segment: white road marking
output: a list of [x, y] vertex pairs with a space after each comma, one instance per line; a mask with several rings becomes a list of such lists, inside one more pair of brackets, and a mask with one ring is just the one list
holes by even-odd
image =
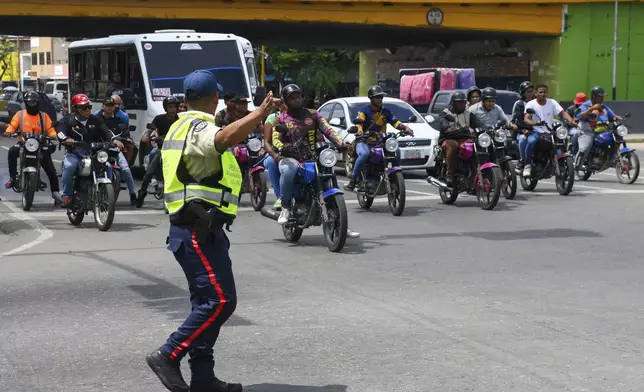
[[[573, 185], [573, 191], [575, 188], [579, 188], [592, 189], [598, 190], [607, 189], [602, 187], [589, 186], [583, 185], [579, 185], [576, 180], [575, 183]], [[556, 186], [556, 183], [553, 181], [539, 181], [539, 183], [547, 184]]]
[[[57, 163], [61, 163], [61, 160], [52, 159], [53, 162]], [[2, 148], [6, 150], [9, 150], [9, 147], [5, 146], [0, 146]]]
[[0, 201], [0, 203], [6, 206], [12, 212], [11, 216], [24, 222], [37, 232], [38, 232], [38, 237], [34, 240], [9, 251], [0, 254], [0, 257], [16, 254], [40, 244], [53, 237], [54, 233], [39, 222], [33, 217], [24, 212], [13, 203], [8, 201]]
[[0, 146], [1, 147], [6, 150], [9, 150], [9, 147], [4, 146]]

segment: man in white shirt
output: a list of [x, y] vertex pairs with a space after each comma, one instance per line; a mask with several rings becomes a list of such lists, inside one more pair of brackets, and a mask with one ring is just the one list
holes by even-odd
[[[530, 177], [532, 168], [531, 164], [535, 148], [541, 134], [549, 133], [548, 128], [544, 125], [536, 125], [543, 122], [551, 127], [555, 116], [559, 116], [572, 123], [573, 119], [561, 106], [556, 100], [547, 98], [548, 88], [546, 84], [540, 84], [536, 86], [536, 98], [525, 105], [525, 124], [533, 126], [532, 130], [523, 130], [523, 135], [519, 135], [519, 149], [525, 165], [523, 172], [523, 177]], [[534, 114], [528, 113], [529, 108], [534, 110]]]

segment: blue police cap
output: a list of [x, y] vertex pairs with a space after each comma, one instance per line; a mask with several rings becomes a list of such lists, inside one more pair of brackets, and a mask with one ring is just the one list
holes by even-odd
[[195, 99], [199, 99], [213, 96], [217, 93], [223, 91], [222, 86], [217, 83], [216, 77], [212, 72], [205, 70], [197, 70], [185, 77], [183, 85], [184, 93], [189, 100]]

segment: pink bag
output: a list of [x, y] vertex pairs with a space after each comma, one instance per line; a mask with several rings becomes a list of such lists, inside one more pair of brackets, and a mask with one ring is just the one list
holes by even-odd
[[456, 88], [457, 74], [456, 69], [443, 68], [445, 69], [441, 69], [440, 80], [440, 90], [451, 90]]
[[436, 73], [432, 72], [413, 76], [414, 77], [411, 90], [411, 105], [425, 105], [429, 104], [434, 94], [434, 88], [435, 74]]
[[411, 101], [411, 89], [414, 75], [405, 75], [401, 77], [400, 84], [400, 99], [408, 103], [412, 102]]

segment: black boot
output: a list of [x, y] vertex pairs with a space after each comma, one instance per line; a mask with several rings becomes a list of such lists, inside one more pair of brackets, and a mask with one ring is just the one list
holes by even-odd
[[157, 376], [164, 386], [171, 392], [189, 392], [190, 389], [181, 374], [179, 361], [172, 361], [159, 350], [157, 350], [147, 355], [146, 360], [149, 366]]
[[143, 206], [145, 197], [146, 197], [147, 193], [145, 190], [141, 189], [142, 190], [139, 190], [137, 199], [136, 200], [136, 206], [137, 208], [141, 208]]
[[136, 193], [130, 193], [130, 195], [131, 205], [135, 206], [137, 204], [137, 200], [138, 198]]
[[207, 385], [195, 385], [191, 383], [190, 392], [242, 392], [244, 387], [239, 383], [229, 383], [222, 381], [215, 377], [212, 382]]
[[355, 189], [356, 183], [355, 179], [354, 178], [350, 178], [350, 180], [344, 187], [345, 190], [352, 191]]

